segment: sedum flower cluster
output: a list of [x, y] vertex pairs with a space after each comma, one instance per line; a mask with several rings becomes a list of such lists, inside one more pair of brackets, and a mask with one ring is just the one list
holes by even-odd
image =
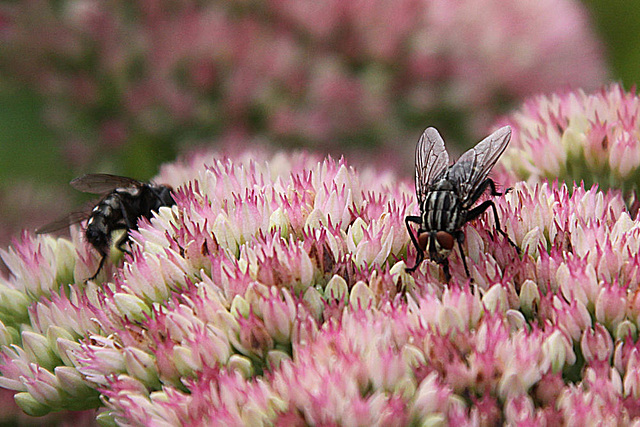
[[175, 187], [176, 206], [161, 208], [151, 221], [144, 220], [132, 235], [131, 254], [111, 259], [95, 281], [86, 281], [96, 270], [100, 258], [74, 226], [70, 239], [25, 233], [0, 255], [12, 273], [0, 281], [0, 386], [15, 391], [15, 401], [30, 415], [96, 408], [96, 419], [103, 425], [345, 425], [546, 425], [602, 423], [609, 425], [632, 425], [640, 416], [640, 347], [637, 342], [640, 319], [640, 224], [629, 216], [619, 192], [554, 183], [517, 183], [511, 192], [495, 200], [501, 225], [522, 250], [520, 255], [495, 229], [492, 213], [467, 224], [464, 247], [473, 281], [467, 280], [458, 251], [450, 256], [452, 280], [446, 284], [439, 265], [425, 261], [413, 275], [404, 271], [416, 257], [403, 217], [419, 213], [413, 186], [387, 173], [352, 169], [344, 159], [319, 159], [303, 153], [268, 156], [252, 152], [230, 158], [202, 154], [162, 168], [158, 181]]
[[640, 97], [633, 91], [627, 92], [618, 84], [613, 84], [596, 92], [590, 93], [580, 90], [530, 98], [517, 110], [503, 120], [505, 124], [509, 124], [513, 130], [511, 146], [502, 159], [502, 169], [508, 181], [526, 180], [532, 182], [557, 179], [568, 182], [584, 182], [587, 187], [597, 183], [602, 189], [617, 188], [626, 192], [636, 190], [640, 181], [640, 150], [638, 124], [640, 113]]
[[569, 85], [593, 90], [605, 81], [606, 69], [598, 40], [589, 25], [584, 6], [577, 0], [541, 0], [534, 2], [491, 0], [410, 0], [318, 1], [298, 0], [229, 2], [222, 1], [184, 2], [69, 0], [30, 0], [4, 4], [0, 9], [1, 37], [7, 73], [46, 96], [48, 121], [65, 137], [67, 154], [75, 166], [103, 162], [115, 153], [149, 153], [149, 146], [164, 144], [164, 157], [168, 159], [167, 146], [214, 135], [221, 140], [242, 141], [255, 134], [281, 141], [343, 150], [355, 143], [399, 144], [435, 119], [447, 123], [441, 112], [457, 117], [450, 133], [457, 135], [477, 128], [509, 104], [536, 93], [545, 93]]

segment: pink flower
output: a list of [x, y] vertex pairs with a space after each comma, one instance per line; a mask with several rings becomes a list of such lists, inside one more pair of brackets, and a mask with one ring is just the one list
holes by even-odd
[[596, 365], [601, 365], [609, 361], [613, 354], [613, 342], [612, 338], [606, 329], [599, 324], [596, 324], [594, 329], [584, 331], [581, 341], [581, 350], [587, 362]]
[[21, 241], [15, 240], [13, 246], [7, 250], [1, 249], [0, 256], [9, 269], [16, 289], [32, 295], [33, 297], [46, 296], [53, 290], [57, 289], [57, 279], [69, 280], [74, 263], [72, 245], [66, 240], [53, 238], [49, 236], [40, 236], [36, 237], [23, 233]]
[[617, 425], [622, 425], [630, 423], [630, 414], [625, 408], [620, 398], [622, 394], [622, 384], [619, 376], [612, 370], [608, 372], [604, 371], [598, 376], [594, 370], [589, 368], [585, 373], [583, 383], [578, 386], [571, 386], [566, 388], [558, 400], [558, 407], [562, 415], [563, 422], [568, 423], [582, 424], [591, 422], [595, 420], [607, 420]]
[[550, 319], [552, 323], [557, 325], [560, 330], [575, 342], [579, 341], [587, 329], [593, 324], [588, 310], [584, 304], [576, 300], [572, 300], [570, 304], [565, 300], [554, 295], [551, 303], [553, 307], [548, 307], [552, 318]]
[[511, 180], [524, 179], [535, 182], [545, 179], [557, 179], [568, 182], [584, 182], [587, 187], [597, 182], [604, 190], [610, 187], [626, 190], [632, 188], [633, 177], [640, 164], [640, 145], [635, 129], [638, 118], [639, 97], [633, 92], [625, 92], [620, 85], [615, 84], [590, 94], [581, 89], [548, 96], [537, 96], [526, 101], [521, 109], [509, 115], [504, 121], [512, 127], [513, 131], [510, 147], [502, 158], [503, 171]]
[[604, 326], [611, 330], [615, 330], [619, 323], [623, 321], [625, 317], [625, 306], [627, 303], [628, 290], [624, 287], [618, 286], [615, 283], [608, 286], [602, 287], [596, 301], [595, 312], [597, 321]]
[[285, 0], [264, 3], [262, 14], [256, 14], [251, 4], [231, 5], [224, 2], [166, 6], [143, 2], [132, 8], [88, 0], [52, 4], [48, 2], [16, 3], [2, 9], [8, 18], [2, 32], [10, 73], [45, 95], [49, 111], [49, 122], [69, 140], [68, 159], [76, 165], [106, 160], [117, 166], [118, 148], [154, 139], [174, 150], [187, 139], [214, 132], [223, 139], [237, 133], [267, 135], [271, 140], [333, 148], [351, 146], [354, 141], [370, 141], [397, 150], [415, 131], [416, 117], [426, 117], [445, 108], [456, 112], [462, 119], [458, 130], [477, 129], [503, 107], [532, 94], [550, 92], [569, 85], [591, 90], [604, 82], [606, 71], [601, 49], [580, 2], [546, 0], [524, 5], [516, 1], [477, 0], [456, 2], [403, 0], [390, 4], [380, 0], [316, 3]]
[[445, 284], [429, 260], [414, 274], [406, 273], [406, 260], [413, 256], [403, 217], [416, 211], [412, 186], [389, 175], [351, 168], [345, 160], [318, 159], [305, 155], [247, 153], [221, 160], [201, 154], [164, 168], [163, 175], [175, 188], [176, 206], [163, 208], [131, 234], [131, 254], [111, 261], [99, 281], [84, 283], [82, 272], [96, 267], [91, 247], [81, 240], [76, 227], [71, 241], [27, 234], [4, 253], [13, 274], [0, 280], [0, 385], [16, 391], [16, 401], [29, 413], [42, 414], [64, 408], [78, 410], [103, 405], [100, 421], [148, 424], [401, 425], [425, 423], [473, 424], [499, 422], [556, 424], [576, 420], [629, 422], [637, 416], [638, 348], [633, 339], [638, 327], [637, 290], [639, 233], [618, 192], [561, 185], [517, 183], [509, 194], [494, 199], [501, 224], [515, 243], [534, 242], [520, 256], [495, 229], [493, 215], [484, 215], [466, 224], [464, 248], [474, 281], [467, 280], [459, 254], [450, 258], [453, 279]]

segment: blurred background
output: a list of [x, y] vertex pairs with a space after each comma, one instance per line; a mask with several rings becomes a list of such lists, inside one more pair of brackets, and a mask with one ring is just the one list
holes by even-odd
[[640, 3], [617, 0], [392, 0], [246, 0], [232, 1], [6, 0], [0, 3], [0, 247], [5, 247], [23, 228], [31, 230], [71, 211], [81, 203], [80, 195], [68, 188], [69, 179], [84, 173], [108, 172], [146, 180], [156, 174], [160, 164], [192, 150], [215, 149], [226, 152], [250, 148], [254, 143], [279, 149], [303, 149], [346, 156], [351, 164], [393, 167], [400, 176], [412, 177], [414, 144], [426, 126], [437, 126], [451, 150], [461, 151], [483, 138], [498, 118], [532, 95], [581, 88], [589, 93], [614, 80], [630, 89], [637, 83], [640, 69]]

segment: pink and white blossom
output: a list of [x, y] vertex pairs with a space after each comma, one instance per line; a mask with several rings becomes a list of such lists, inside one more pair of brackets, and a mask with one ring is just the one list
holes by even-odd
[[629, 423], [638, 416], [638, 321], [638, 228], [628, 213], [619, 191], [551, 183], [517, 183], [507, 195], [494, 199], [502, 226], [513, 241], [527, 250], [519, 254], [495, 229], [491, 213], [466, 224], [464, 248], [474, 281], [467, 279], [459, 253], [450, 255], [452, 279], [446, 284], [438, 264], [426, 260], [412, 275], [405, 271], [415, 256], [403, 219], [418, 209], [411, 184], [370, 170], [358, 171], [342, 159], [252, 153], [224, 159], [199, 155], [163, 168], [162, 179], [175, 187], [176, 206], [163, 208], [131, 234], [131, 254], [108, 260], [109, 266], [96, 281], [84, 282], [100, 261], [74, 227], [72, 241], [26, 234], [3, 254], [14, 273], [0, 282], [0, 328], [4, 346], [0, 354], [0, 386], [16, 391], [15, 400], [28, 414], [39, 415], [62, 409], [79, 410], [101, 406], [100, 421], [133, 424], [253, 425], [257, 424], [316, 425], [409, 425], [418, 423], [491, 424], [506, 420], [528, 424], [573, 422], [578, 411], [591, 419]]

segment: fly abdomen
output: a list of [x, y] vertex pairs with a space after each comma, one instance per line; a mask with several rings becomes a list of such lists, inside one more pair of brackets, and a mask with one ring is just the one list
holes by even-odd
[[438, 231], [453, 231], [459, 229], [464, 219], [462, 216], [462, 210], [459, 199], [453, 191], [445, 190], [428, 192], [424, 200], [424, 206], [422, 207], [423, 219], [423, 227], [425, 230]]

